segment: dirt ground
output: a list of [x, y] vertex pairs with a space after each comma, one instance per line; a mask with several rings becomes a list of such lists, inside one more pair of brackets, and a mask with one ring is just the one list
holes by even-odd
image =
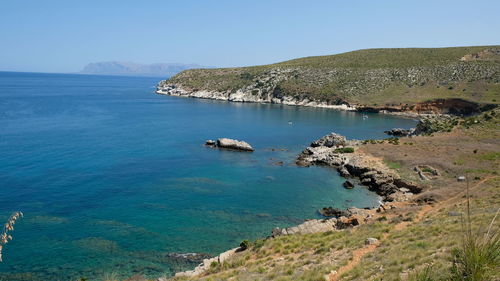
[[[493, 130], [478, 135], [470, 134], [467, 130], [457, 129], [450, 133], [440, 133], [430, 136], [405, 137], [400, 139], [400, 144], [396, 145], [388, 143], [378, 144], [368, 144], [360, 147], [361, 152], [369, 154], [382, 159], [403, 177], [420, 183], [425, 187], [424, 192], [421, 196], [432, 196], [439, 200], [444, 200], [466, 188], [466, 183], [457, 181], [458, 176], [466, 176], [471, 185], [489, 175], [494, 175], [500, 173], [500, 132]], [[428, 166], [437, 170], [438, 175], [426, 174], [427, 180], [422, 180], [415, 170], [416, 166]]]

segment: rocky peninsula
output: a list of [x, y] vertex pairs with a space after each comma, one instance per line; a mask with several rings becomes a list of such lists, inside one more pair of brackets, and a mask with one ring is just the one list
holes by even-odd
[[196, 69], [184, 71], [167, 80], [158, 83], [156, 93], [166, 95], [241, 102], [251, 102], [328, 108], [409, 115], [428, 114], [446, 114], [467, 115], [481, 112], [487, 106], [499, 103], [494, 94], [500, 81], [500, 46], [476, 46], [478, 47], [386, 49], [377, 49], [363, 50], [328, 56], [303, 58], [269, 65], [235, 68], [209, 69]]

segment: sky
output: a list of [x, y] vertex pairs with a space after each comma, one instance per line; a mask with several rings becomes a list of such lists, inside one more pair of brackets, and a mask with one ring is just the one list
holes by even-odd
[[78, 72], [88, 63], [104, 61], [127, 61], [139, 63], [194, 63], [209, 66], [225, 67], [267, 64], [305, 56], [324, 55], [369, 48], [470, 46], [475, 45], [500, 45], [500, 0], [453, 1], [443, 0], [394, 1], [390, 0], [311, 0], [307, 1], [261, 0], [246, 1], [238, 0], [186, 0], [178, 1], [134, 0], [0, 0], [0, 70], [7, 71], [60, 72]]

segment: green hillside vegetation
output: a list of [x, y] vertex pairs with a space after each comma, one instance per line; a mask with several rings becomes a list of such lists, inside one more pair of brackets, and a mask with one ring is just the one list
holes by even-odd
[[316, 100], [327, 101], [331, 103], [345, 102], [364, 105], [391, 105], [410, 104], [438, 98], [459, 98], [482, 103], [500, 103], [500, 46], [475, 46], [477, 47], [373, 49], [360, 50], [336, 55], [307, 57], [269, 65], [235, 68], [203, 69], [195, 69], [184, 71], [163, 83], [180, 85], [191, 90], [205, 90], [225, 92], [234, 92], [240, 89], [246, 89], [256, 94], [269, 93], [277, 97], [286, 95], [302, 99], [306, 98]]

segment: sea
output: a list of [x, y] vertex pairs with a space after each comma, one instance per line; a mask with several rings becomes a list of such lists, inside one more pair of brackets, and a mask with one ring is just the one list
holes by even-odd
[[[0, 223], [5, 222], [13, 211], [21, 211], [25, 216], [16, 222], [11, 241], [3, 247], [3, 260], [0, 264], [0, 280], [100, 280], [107, 276], [128, 277], [139, 274], [148, 277], [172, 276], [175, 272], [193, 268], [199, 262], [183, 258], [183, 253], [199, 253], [213, 255], [238, 246], [242, 240], [253, 240], [268, 236], [273, 228], [296, 225], [307, 219], [321, 218], [317, 209], [328, 206], [339, 208], [376, 206], [381, 198], [360, 185], [349, 190], [342, 187], [343, 180], [334, 169], [327, 167], [299, 167], [295, 165], [296, 156], [312, 141], [332, 132], [344, 135], [351, 139], [371, 139], [388, 137], [382, 131], [396, 127], [409, 128], [416, 124], [416, 120], [381, 114], [368, 114], [319, 108], [250, 103], [241, 103], [155, 95], [155, 87], [161, 78], [58, 74], [0, 72]], [[206, 140], [222, 137], [248, 141], [255, 149], [254, 153], [213, 149], [203, 145]]]

